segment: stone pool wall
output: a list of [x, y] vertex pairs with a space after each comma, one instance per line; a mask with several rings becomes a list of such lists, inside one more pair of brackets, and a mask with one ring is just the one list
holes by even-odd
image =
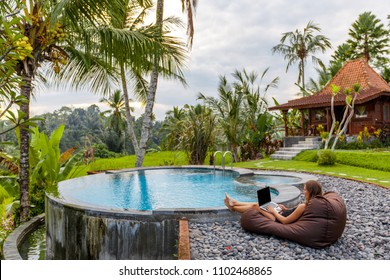
[[47, 197], [46, 218], [46, 239], [47, 245], [46, 258], [59, 260], [64, 259], [70, 260], [79, 259], [103, 259], [107, 260], [116, 259], [135, 259], [139, 260], [148, 259], [174, 259], [177, 252], [178, 224], [177, 220], [162, 216], [132, 212], [116, 212], [82, 209], [68, 205], [64, 205], [53, 199]]
[[226, 209], [201, 209], [197, 210], [181, 209], [164, 209], [152, 211], [114, 211], [95, 209], [85, 209], [75, 205], [66, 204], [60, 200], [47, 195], [46, 200], [46, 259], [69, 260], [87, 259], [92, 260], [98, 259], [111, 260], [127, 259], [131, 260], [166, 259], [176, 259], [179, 234], [179, 220], [184, 218], [195, 221], [204, 222], [232, 219], [239, 219], [239, 215], [233, 215]]
[[23, 223], [12, 232], [6, 239], [3, 246], [3, 252], [5, 260], [23, 260], [19, 252], [19, 249], [21, 245], [27, 237], [45, 223], [45, 213], [40, 215], [33, 218], [27, 222]]

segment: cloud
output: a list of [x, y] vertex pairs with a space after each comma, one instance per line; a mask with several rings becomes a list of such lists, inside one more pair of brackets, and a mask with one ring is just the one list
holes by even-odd
[[[267, 76], [269, 79], [279, 76], [280, 80], [279, 87], [269, 91], [268, 98], [275, 97], [281, 104], [295, 98], [299, 88], [293, 85], [297, 79], [297, 65], [292, 65], [286, 74], [285, 70], [287, 63], [280, 54], [272, 54], [271, 48], [279, 43], [282, 33], [304, 28], [310, 20], [319, 25], [322, 34], [330, 39], [334, 49], [348, 39], [348, 30], [362, 12], [371, 11], [380, 19], [386, 27], [389, 23], [386, 16], [390, 14], [388, 0], [374, 0], [370, 1], [362, 0], [321, 0], [317, 1], [307, 0], [288, 1], [284, 0], [263, 1], [243, 0], [219, 0], [207, 1], [199, 1], [195, 21], [195, 35], [194, 42], [185, 73], [188, 85], [187, 89], [175, 82], [160, 79], [156, 99], [155, 112], [157, 119], [164, 119], [165, 113], [174, 106], [182, 107], [186, 104], [197, 104], [196, 96], [199, 92], [211, 96], [217, 96], [219, 76], [224, 75], [231, 79], [230, 74], [236, 69], [244, 69], [260, 73], [270, 66]], [[38, 97], [33, 110], [40, 110], [60, 107], [64, 104], [78, 105], [98, 102], [99, 97], [89, 93], [77, 94], [62, 93], [54, 96], [42, 94]], [[179, 0], [165, 1], [165, 15], [182, 16], [184, 23], [186, 19], [181, 13], [181, 5]], [[316, 78], [314, 66], [308, 61], [306, 76]], [[335, 50], [330, 50], [323, 54], [317, 54], [326, 64]], [[186, 30], [174, 33], [184, 36]]]

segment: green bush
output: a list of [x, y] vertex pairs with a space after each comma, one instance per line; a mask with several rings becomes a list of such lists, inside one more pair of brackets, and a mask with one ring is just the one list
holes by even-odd
[[318, 152], [318, 157], [317, 164], [322, 166], [325, 165], [334, 165], [336, 161], [336, 157], [335, 153], [330, 150], [322, 150]]
[[120, 156], [116, 153], [108, 150], [104, 144], [95, 144], [94, 146], [93, 144], [94, 157], [97, 158], [114, 158]]
[[[335, 148], [338, 150], [361, 150], [369, 148], [369, 147], [368, 143], [356, 141], [349, 142], [343, 141], [338, 141]], [[334, 143], [330, 143], [330, 147], [332, 144]]]
[[[381, 139], [375, 138], [374, 137], [369, 139], [369, 141], [357, 141], [356, 139], [353, 141], [348, 142], [344, 141], [338, 141], [335, 148], [339, 150], [359, 150], [370, 149], [381, 148], [386, 147], [386, 143], [382, 143]], [[330, 146], [332, 146], [333, 142], [333, 140], [330, 141]]]

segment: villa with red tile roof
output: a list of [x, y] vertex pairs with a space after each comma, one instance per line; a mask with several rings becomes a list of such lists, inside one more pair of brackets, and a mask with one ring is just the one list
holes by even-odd
[[[344, 92], [345, 89], [352, 88], [355, 84], [359, 84], [361, 89], [355, 101], [355, 106], [354, 115], [349, 125], [347, 134], [352, 135], [356, 135], [366, 127], [370, 127], [381, 128], [383, 125], [390, 126], [390, 86], [375, 70], [371, 68], [366, 60], [364, 58], [348, 61], [322, 90], [316, 94], [301, 98], [288, 101], [287, 103], [268, 108], [271, 110], [280, 110], [283, 112], [285, 127], [285, 136], [289, 137], [289, 129], [286, 124], [287, 113], [289, 109], [296, 109], [300, 110], [302, 114], [301, 125], [301, 136], [314, 135], [319, 135], [315, 128], [320, 125], [324, 126], [325, 130], [329, 131], [332, 122], [331, 115], [331, 84], [341, 87], [340, 93]], [[335, 112], [337, 120], [341, 121], [345, 106], [346, 94], [339, 94], [335, 96], [334, 103]], [[304, 125], [305, 119], [305, 115], [308, 122], [306, 129]]]

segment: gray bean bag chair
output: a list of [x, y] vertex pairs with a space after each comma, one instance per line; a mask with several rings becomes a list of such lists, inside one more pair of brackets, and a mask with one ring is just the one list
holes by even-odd
[[341, 236], [345, 227], [347, 213], [345, 203], [339, 195], [333, 192], [327, 192], [322, 196], [318, 196], [312, 199], [302, 215], [296, 222], [289, 224], [283, 224], [270, 220], [262, 215], [255, 209], [250, 209], [243, 213], [241, 217], [241, 226], [248, 231], [261, 234], [272, 235], [299, 243], [303, 245], [315, 248], [323, 248], [337, 241]]

